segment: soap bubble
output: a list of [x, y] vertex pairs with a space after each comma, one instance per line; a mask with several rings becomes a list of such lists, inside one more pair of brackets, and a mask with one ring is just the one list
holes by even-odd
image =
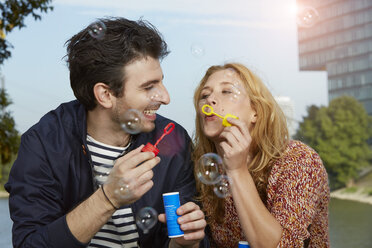
[[224, 71], [224, 76], [229, 77], [233, 77], [238, 75], [235, 69], [233, 68], [226, 68]]
[[196, 165], [196, 173], [199, 180], [203, 183], [209, 185], [215, 184], [222, 178], [218, 177], [220, 176], [220, 171], [223, 167], [222, 160], [219, 155], [218, 155], [214, 153], [207, 153], [202, 156], [201, 156]]
[[142, 229], [145, 234], [147, 234], [150, 229], [157, 223], [158, 218], [158, 214], [156, 210], [150, 207], [145, 207], [141, 209], [140, 210], [136, 216], [136, 223], [138, 227]]
[[224, 198], [230, 195], [230, 181], [228, 176], [226, 175], [221, 175], [219, 178], [219, 182], [215, 184], [213, 189], [215, 194], [220, 198]]
[[130, 189], [128, 182], [124, 181], [124, 179], [120, 179], [115, 181], [115, 187], [114, 194], [116, 194], [119, 198], [123, 199], [127, 199], [131, 197], [132, 195], [132, 191]]
[[231, 93], [229, 97], [229, 100], [233, 102], [239, 102], [241, 98], [242, 99], [243, 99], [242, 97], [242, 93], [238, 84], [239, 83], [235, 83], [232, 87], [231, 85]]
[[95, 165], [93, 169], [93, 175], [95, 183], [95, 184], [99, 186], [105, 183], [110, 173], [111, 172], [100, 172], [97, 168], [99, 167]]
[[191, 47], [191, 51], [192, 55], [198, 58], [202, 57], [205, 53], [205, 51], [204, 47], [200, 44], [192, 44]]
[[226, 85], [227, 89], [224, 90], [230, 93], [228, 94], [222, 94], [221, 97], [224, 98], [228, 97], [230, 101], [237, 102], [241, 99], [243, 99], [242, 93], [244, 93], [244, 90], [242, 90], [242, 85], [239, 81], [239, 76], [234, 68], [228, 68], [224, 70], [224, 76], [228, 82], [232, 82], [232, 84], [230, 84]]
[[106, 27], [104, 23], [100, 21], [98, 21], [89, 25], [88, 30], [88, 32], [91, 36], [92, 37], [99, 40], [103, 38], [106, 32]]
[[136, 134], [141, 132], [143, 127], [142, 124], [143, 118], [143, 114], [137, 110], [133, 109], [128, 109], [124, 114], [122, 122], [122, 129], [126, 132], [130, 134]]
[[317, 22], [319, 18], [319, 14], [317, 10], [315, 8], [308, 6], [307, 6], [300, 8], [297, 14], [297, 22], [298, 26], [306, 28], [312, 27]]
[[148, 91], [147, 96], [150, 101], [152, 101], [157, 102], [162, 100], [162, 97], [164, 93], [162, 89], [158, 87], [154, 87], [149, 90]]

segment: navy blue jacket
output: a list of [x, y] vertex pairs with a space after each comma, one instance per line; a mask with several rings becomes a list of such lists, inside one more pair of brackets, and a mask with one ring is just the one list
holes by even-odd
[[[13, 221], [13, 247], [35, 247], [62, 248], [85, 247], [85, 245], [76, 240], [68, 228], [66, 221], [66, 214], [93, 193], [95, 189], [93, 182], [91, 160], [86, 143], [86, 110], [77, 100], [62, 104], [56, 109], [48, 113], [35, 125], [22, 135], [18, 156], [10, 172], [9, 179], [5, 187], [10, 194], [9, 199], [10, 214]], [[175, 123], [175, 129], [160, 142], [157, 147], [160, 151], [159, 155], [161, 162], [153, 168], [154, 175], [153, 180], [155, 185], [140, 199], [131, 205], [134, 214], [143, 207], [149, 206], [154, 208], [159, 214], [164, 212], [162, 193], [180, 191], [181, 205], [192, 200], [195, 193], [195, 184], [190, 156], [191, 143], [187, 132], [179, 125]], [[139, 229], [140, 247], [166, 247], [169, 241], [165, 224], [158, 222], [146, 235]], [[163, 130], [170, 120], [158, 115], [155, 122], [155, 129], [149, 133], [143, 133], [136, 135], [130, 149], [133, 149], [148, 142], [154, 144], [159, 137], [163, 134]]]

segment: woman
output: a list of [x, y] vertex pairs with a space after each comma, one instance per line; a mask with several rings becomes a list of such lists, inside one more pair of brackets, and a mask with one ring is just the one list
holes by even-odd
[[[201, 156], [210, 152], [219, 154], [223, 161], [224, 171], [230, 180], [230, 195], [225, 198], [219, 198], [214, 194], [213, 185], [208, 185], [198, 182], [200, 200], [207, 217], [208, 227], [207, 231], [212, 247], [238, 247], [238, 240], [245, 240], [253, 247], [329, 247], [328, 224], [328, 214], [329, 192], [327, 174], [320, 158], [313, 149], [298, 141], [289, 140], [285, 116], [271, 94], [259, 78], [243, 65], [234, 63], [221, 66], [213, 66], [208, 69], [194, 95], [194, 104], [197, 112], [195, 138], [194, 161], [198, 161]], [[207, 115], [202, 112], [202, 108], [206, 103], [213, 108], [213, 112], [223, 116], [229, 113], [239, 118], [227, 118], [231, 126], [222, 126], [222, 119], [215, 115]]]

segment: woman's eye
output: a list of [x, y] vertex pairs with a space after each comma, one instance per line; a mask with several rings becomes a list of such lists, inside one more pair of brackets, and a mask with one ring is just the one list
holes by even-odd
[[207, 94], [203, 94], [202, 96], [201, 94], [201, 99], [205, 99], [209, 97], [209, 95]]
[[233, 92], [230, 90], [223, 90], [222, 93], [225, 94], [231, 94]]

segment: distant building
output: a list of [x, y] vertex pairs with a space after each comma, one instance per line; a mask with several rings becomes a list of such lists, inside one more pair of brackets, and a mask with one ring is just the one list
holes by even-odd
[[292, 137], [295, 135], [298, 123], [294, 118], [294, 105], [292, 101], [289, 97], [283, 96], [275, 96], [275, 99], [276, 101], [279, 105], [284, 113], [285, 116], [287, 121], [287, 125], [290, 137]]
[[[369, 115], [372, 115], [372, 0], [297, 0], [297, 5], [300, 12], [298, 22], [299, 60], [300, 70], [307, 71], [328, 71], [328, 95], [329, 101], [337, 97], [344, 95], [353, 96], [364, 105]], [[302, 10], [308, 8], [308, 13]]]

